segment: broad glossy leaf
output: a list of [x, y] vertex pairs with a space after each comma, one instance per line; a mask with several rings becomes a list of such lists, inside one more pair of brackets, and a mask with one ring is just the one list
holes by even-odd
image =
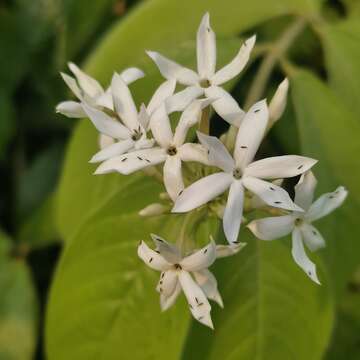
[[322, 36], [325, 54], [326, 64], [329, 76], [330, 85], [337, 96], [341, 99], [351, 112], [358, 116], [359, 114], [360, 80], [360, 49], [359, 45], [360, 41], [360, 23], [359, 19], [353, 19], [330, 25], [325, 25], [322, 29]]
[[333, 191], [337, 186], [343, 185], [349, 189], [349, 195], [343, 206], [335, 212], [316, 223], [326, 240], [327, 246], [325, 253], [328, 264], [328, 270], [335, 283], [335, 289], [342, 291], [349, 276], [354, 271], [354, 267], [359, 263], [359, 255], [360, 249], [358, 223], [360, 192], [359, 178], [360, 174], [359, 160], [357, 155], [360, 151], [360, 123], [332, 91], [323, 82], [307, 71], [298, 71], [291, 80], [292, 97], [295, 106], [303, 154], [319, 159], [319, 163], [314, 167], [314, 171], [319, 181], [317, 189], [317, 194]]
[[37, 314], [38, 306], [35, 291], [33, 286], [29, 269], [23, 259], [9, 258], [9, 251], [11, 246], [10, 241], [2, 232], [0, 235], [0, 303], [0, 358], [3, 360], [26, 360], [31, 359], [34, 351], [37, 339]]
[[[187, 344], [182, 358], [188, 360], [198, 359], [249, 360], [254, 359], [263, 360], [274, 359], [285, 360], [321, 359], [328, 342], [332, 327], [333, 309], [328, 280], [320, 270], [322, 286], [315, 285], [292, 260], [290, 248], [290, 239], [267, 242], [257, 240], [245, 230], [240, 236], [241, 240], [249, 243], [238, 255], [225, 259], [221, 259], [213, 266], [219, 283], [219, 289], [224, 299], [224, 310], [215, 307], [213, 318], [215, 329], [214, 333], [209, 334], [201, 326], [194, 324], [188, 336]], [[319, 259], [314, 260], [319, 264]]]

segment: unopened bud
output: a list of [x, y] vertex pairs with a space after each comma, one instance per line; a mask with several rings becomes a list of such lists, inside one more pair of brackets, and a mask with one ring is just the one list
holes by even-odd
[[161, 215], [168, 212], [169, 211], [169, 207], [159, 203], [154, 203], [147, 206], [141, 210], [139, 211], [139, 215], [144, 217], [148, 217]]
[[270, 127], [281, 117], [284, 112], [286, 105], [287, 101], [287, 97], [289, 85], [289, 81], [286, 77], [280, 84], [277, 89], [270, 103], [269, 108], [269, 124], [268, 126]]
[[170, 200], [170, 198], [167, 192], [163, 192], [159, 194], [159, 198], [162, 200]]

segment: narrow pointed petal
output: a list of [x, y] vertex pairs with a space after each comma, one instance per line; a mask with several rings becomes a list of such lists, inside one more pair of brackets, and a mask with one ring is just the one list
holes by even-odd
[[176, 111], [182, 111], [193, 102], [193, 101], [204, 93], [204, 90], [198, 86], [190, 86], [175, 94], [168, 98], [167, 98], [165, 102], [167, 111], [169, 114]]
[[182, 194], [178, 197], [172, 210], [172, 212], [177, 212], [181, 213], [183, 212], [187, 212], [207, 203], [211, 200], [222, 194], [229, 187], [233, 180], [232, 176], [226, 173], [220, 172], [222, 173], [216, 173], [203, 178], [194, 183], [184, 190]]
[[170, 269], [161, 273], [159, 281], [156, 288], [157, 291], [162, 294], [166, 297], [170, 296], [175, 290], [178, 280], [177, 273], [174, 269]]
[[140, 69], [135, 67], [131, 67], [127, 69], [126, 69], [120, 73], [120, 75], [123, 81], [128, 85], [139, 79], [144, 77], [145, 76], [144, 72]]
[[225, 209], [223, 220], [223, 227], [225, 235], [227, 240], [230, 244], [237, 243], [237, 240], [240, 229], [240, 226], [242, 218], [244, 197], [244, 191], [243, 186], [240, 180], [235, 180], [231, 184]]
[[155, 139], [158, 144], [163, 148], [168, 148], [171, 144], [173, 140], [173, 135], [170, 123], [170, 120], [163, 102], [152, 115], [150, 121], [150, 128]]
[[310, 207], [308, 211], [305, 216], [310, 222], [312, 222], [323, 217], [327, 215], [333, 211], [337, 208], [342, 205], [345, 200], [347, 196], [348, 192], [343, 186], [339, 186], [334, 192], [324, 194], [317, 199]]
[[216, 112], [219, 116], [230, 124], [239, 127], [246, 113], [241, 109], [236, 101], [227, 91], [222, 88], [218, 86], [212, 86], [205, 89], [205, 95], [212, 98], [216, 99], [212, 104], [212, 106]]
[[212, 265], [216, 259], [216, 247], [215, 243], [212, 239], [209, 244], [205, 247], [184, 258], [180, 263], [181, 267], [186, 271], [190, 271], [191, 272], [206, 269]]
[[66, 84], [73, 93], [79, 100], [83, 100], [83, 96], [82, 92], [74, 78], [66, 74], [61, 72], [61, 76]]
[[111, 137], [100, 133], [98, 138], [99, 148], [102, 149], [103, 149], [115, 143], [115, 142], [114, 138]]
[[235, 164], [233, 159], [224, 145], [219, 139], [213, 136], [209, 136], [202, 133], [198, 131], [197, 134], [198, 138], [201, 143], [208, 151], [208, 156], [210, 164], [218, 167], [224, 171], [229, 173], [233, 171]]
[[195, 319], [201, 323], [213, 329], [212, 321], [210, 315], [211, 307], [205, 295], [200, 286], [196, 283], [188, 272], [183, 270], [179, 272], [179, 280], [181, 285], [190, 307], [190, 310]]
[[68, 63], [69, 68], [71, 71], [75, 76], [76, 77], [80, 87], [87, 95], [93, 98], [94, 98], [104, 93], [104, 91], [102, 87], [99, 83], [99, 82], [85, 73], [73, 63]]
[[244, 177], [242, 181], [245, 188], [261, 198], [264, 202], [271, 206], [287, 210], [303, 212], [303, 210], [294, 203], [291, 199], [288, 193], [282, 188], [271, 183], [252, 177]]
[[111, 88], [108, 88], [103, 94], [96, 98], [95, 103], [96, 106], [99, 107], [103, 107], [107, 108], [111, 110], [114, 110], [113, 99], [111, 91]]
[[174, 79], [181, 84], [186, 85], [195, 85], [199, 80], [199, 76], [194, 71], [184, 67], [173, 61], [169, 59], [156, 52], [150, 51], [146, 51], [147, 55], [155, 62], [158, 67], [161, 74], [167, 79]]
[[201, 288], [205, 294], [207, 298], [214, 301], [218, 303], [219, 306], [223, 308], [224, 307], [222, 298], [218, 290], [217, 283], [217, 281], [215, 277], [208, 269], [204, 269], [204, 270], [197, 271], [193, 273], [195, 280], [197, 283]]
[[292, 255], [294, 260], [312, 280], [316, 283], [320, 285], [319, 279], [318, 279], [316, 271], [316, 267], [314, 263], [309, 259], [305, 251], [300, 231], [297, 227], [295, 227], [292, 234]]
[[134, 141], [130, 139], [125, 139], [127, 140], [120, 141], [108, 146], [97, 153], [91, 158], [90, 162], [93, 163], [101, 162], [109, 159], [123, 154], [127, 152], [131, 149], [132, 149], [134, 145]]
[[184, 185], [182, 177], [181, 164], [181, 157], [174, 155], [176, 156], [168, 156], [164, 164], [163, 172], [164, 178], [164, 184], [167, 192], [172, 200], [175, 201], [180, 193], [184, 190]]
[[239, 128], [235, 145], [234, 156], [237, 166], [244, 170], [249, 163], [251, 163], [257, 151], [264, 136], [266, 130], [268, 119], [268, 108], [265, 100], [262, 100], [253, 105], [246, 114]]
[[305, 223], [300, 226], [300, 230], [302, 235], [302, 237], [306, 245], [311, 251], [315, 251], [319, 249], [324, 248], [326, 245], [325, 241], [321, 234], [315, 227], [310, 224], [306, 223]]
[[295, 217], [291, 215], [284, 215], [286, 216], [269, 217], [251, 221], [247, 226], [252, 232], [256, 237], [262, 240], [272, 240], [280, 238], [285, 236], [291, 233], [294, 227]]
[[137, 130], [139, 126], [137, 110], [133, 99], [129, 89], [119, 74], [115, 73], [112, 78], [111, 86], [111, 90], [113, 98], [114, 107], [120, 118], [125, 125], [131, 130]]
[[250, 54], [255, 44], [256, 37], [255, 35], [248, 39], [247, 39], [241, 47], [238, 53], [234, 59], [228, 64], [224, 67], [218, 71], [216, 73], [211, 79], [212, 84], [216, 85], [220, 85], [224, 83], [237, 76], [244, 68], [249, 60]]
[[269, 105], [269, 126], [272, 126], [276, 121], [280, 119], [285, 110], [287, 101], [287, 97], [289, 86], [289, 82], [287, 78], [285, 78], [280, 84], [277, 89]]
[[218, 258], [222, 258], [234, 255], [238, 253], [241, 250], [248, 244], [245, 243], [235, 243], [237, 244], [223, 245], [217, 245], [216, 248], [216, 257]]
[[70, 118], [82, 118], [86, 117], [86, 114], [83, 109], [80, 103], [73, 101], [66, 101], [59, 103], [56, 107], [56, 112], [64, 115]]
[[144, 168], [150, 166], [156, 165], [165, 161], [166, 155], [163, 149], [159, 148], [154, 148], [152, 149], [148, 149], [136, 151], [109, 159], [104, 162], [96, 169], [95, 173], [96, 175], [109, 173], [114, 172], [118, 172], [122, 174], [127, 175]]
[[82, 104], [83, 109], [92, 122], [99, 132], [110, 137], [118, 139], [127, 139], [130, 135], [129, 130], [119, 122], [115, 120], [103, 112], [85, 104]]
[[213, 76], [215, 72], [216, 62], [216, 41], [215, 34], [210, 26], [209, 17], [209, 13], [206, 13], [203, 17], [198, 30], [197, 35], [197, 65], [198, 71], [200, 78], [205, 79], [209, 79]]
[[172, 266], [172, 264], [171, 264], [165, 260], [162, 256], [153, 250], [148, 247], [144, 241], [141, 241], [140, 245], [138, 247], [138, 255], [144, 262], [147, 265], [154, 270], [163, 271], [169, 270]]
[[175, 245], [168, 242], [164, 239], [159, 236], [154, 234], [150, 234], [151, 237], [155, 244], [156, 248], [165, 259], [169, 262], [174, 264], [179, 262], [180, 260], [181, 262], [181, 254], [179, 250]]
[[209, 163], [208, 158], [208, 154], [206, 148], [200, 144], [187, 143], [183, 145], [181, 145], [178, 149], [178, 154], [182, 161], [187, 162], [199, 162], [203, 164], [208, 165]]
[[295, 187], [295, 197], [294, 202], [306, 211], [308, 210], [311, 205], [313, 201], [315, 190], [317, 184], [317, 180], [311, 170], [302, 175], [298, 183]]
[[147, 110], [150, 115], [167, 99], [172, 96], [175, 90], [176, 85], [176, 81], [175, 79], [171, 79], [164, 82], [159, 86], [153, 95], [147, 107]]
[[245, 170], [245, 175], [250, 176], [266, 179], [270, 179], [287, 178], [296, 176], [301, 174], [309, 170], [313, 166], [317, 163], [317, 160], [307, 157], [300, 156], [294, 155], [286, 155], [282, 156], [271, 157], [267, 158], [256, 161], [248, 165]]
[[178, 297], [181, 292], [181, 288], [182, 289], [179, 281], [178, 280], [175, 289], [171, 295], [167, 297], [165, 295], [161, 294], [160, 295], [160, 302], [161, 310], [164, 311], [168, 310], [176, 301]]

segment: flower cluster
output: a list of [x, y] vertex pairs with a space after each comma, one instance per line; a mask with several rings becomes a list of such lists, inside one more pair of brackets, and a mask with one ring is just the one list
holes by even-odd
[[[245, 112], [237, 102], [221, 85], [238, 75], [246, 66], [255, 43], [255, 36], [246, 40], [233, 60], [221, 69], [216, 70], [216, 43], [215, 34], [210, 26], [209, 15], [205, 13], [197, 33], [197, 73], [153, 51], [146, 52], [159, 69], [165, 80], [156, 90], [148, 104], [143, 104], [137, 109], [128, 85], [144, 76], [143, 72], [135, 67], [113, 75], [110, 86], [105, 91], [100, 84], [70, 62], [69, 67], [75, 78], [62, 74], [64, 80], [79, 101], [66, 101], [57, 105], [57, 111], [69, 117], [88, 117], [100, 134], [100, 149], [89, 161], [100, 164], [94, 173], [98, 175], [114, 172], [126, 175], [142, 170], [149, 175], [154, 175], [163, 182], [167, 195], [159, 194], [164, 203], [150, 204], [139, 212], [143, 216], [156, 216], [167, 212], [180, 213], [190, 212], [193, 217], [199, 216], [201, 209], [206, 209], [206, 214], [220, 217], [228, 245], [216, 245], [212, 239], [207, 246], [197, 250], [195, 243], [190, 246], [194, 250], [188, 253], [181, 244], [175, 245], [156, 235], [151, 235], [155, 245], [155, 250], [150, 249], [143, 240], [138, 247], [138, 256], [151, 268], [161, 272], [157, 290], [160, 294], [161, 310], [167, 310], [175, 301], [182, 290], [187, 298], [192, 315], [200, 322], [212, 328], [210, 299], [223, 306], [215, 277], [208, 269], [217, 258], [233, 255], [243, 248], [244, 244], [238, 241], [241, 224], [245, 221], [243, 213], [260, 207], [277, 216], [254, 220], [246, 225], [258, 239], [272, 240], [292, 233], [292, 255], [295, 261], [315, 283], [319, 283], [315, 265], [309, 258], [304, 247], [304, 243], [312, 252], [326, 245], [325, 241], [311, 223], [329, 213], [342, 204], [348, 193], [342, 186], [313, 202], [316, 180], [311, 169], [318, 161], [308, 157], [293, 155], [278, 156], [255, 160], [256, 153], [269, 128], [280, 118], [285, 108], [289, 83], [286, 79], [280, 84], [268, 107], [266, 100], [258, 101]], [[230, 124], [231, 129], [220, 138], [209, 135], [209, 113], [211, 108], [223, 119]], [[282, 185], [282, 179], [300, 176], [293, 201]], [[180, 113], [178, 123], [173, 131], [170, 119], [171, 113]], [[228, 142], [230, 131], [236, 129], [236, 141]], [[191, 138], [191, 129], [197, 128], [197, 143]], [[176, 84], [186, 87], [177, 93]]]

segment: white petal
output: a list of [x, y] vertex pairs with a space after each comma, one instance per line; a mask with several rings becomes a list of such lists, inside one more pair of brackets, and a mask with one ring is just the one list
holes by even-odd
[[284, 112], [286, 105], [287, 101], [287, 97], [289, 85], [289, 81], [286, 77], [280, 84], [277, 89], [269, 105], [269, 125], [273, 124], [281, 117]]
[[248, 39], [247, 39], [241, 47], [238, 53], [234, 59], [228, 64], [224, 67], [215, 73], [211, 80], [212, 84], [216, 85], [220, 85], [224, 83], [238, 75], [243, 69], [249, 60], [250, 54], [254, 46], [256, 39], [255, 35]]
[[235, 145], [234, 156], [237, 166], [243, 169], [250, 163], [251, 163], [257, 151], [264, 136], [268, 120], [268, 108], [265, 100], [262, 100], [253, 105], [246, 114], [239, 128]]
[[101, 111], [91, 107], [83, 103], [82, 105], [85, 112], [99, 132], [113, 138], [120, 139], [125, 139], [129, 137], [130, 133], [128, 129], [117, 121], [112, 118], [105, 113]]
[[181, 288], [182, 289], [179, 281], [178, 280], [175, 289], [171, 295], [167, 297], [162, 294], [160, 296], [160, 302], [161, 310], [164, 311], [165, 311], [171, 307], [175, 302], [178, 296], [181, 292]]
[[70, 118], [82, 118], [86, 117], [86, 114], [83, 109], [80, 103], [73, 101], [66, 101], [59, 103], [56, 107], [56, 112], [64, 115]]
[[200, 287], [196, 283], [188, 272], [184, 271], [179, 271], [179, 280], [181, 285], [190, 307], [190, 310], [195, 319], [201, 323], [213, 329], [212, 321], [210, 315], [211, 307], [204, 293]]
[[166, 105], [167, 112], [170, 113], [177, 111], [182, 111], [196, 99], [204, 93], [204, 90], [198, 86], [190, 86], [166, 99], [165, 103]]
[[172, 264], [168, 263], [162, 256], [153, 250], [148, 247], [144, 241], [141, 241], [140, 245], [138, 247], [138, 255], [144, 262], [146, 264], [151, 268], [155, 270], [161, 271], [165, 271], [170, 269], [172, 266]]
[[304, 223], [299, 227], [302, 234], [303, 239], [308, 248], [312, 251], [315, 251], [326, 246], [325, 241], [319, 231], [313, 226], [310, 224]]
[[94, 98], [104, 93], [104, 91], [102, 87], [96, 80], [85, 73], [73, 63], [68, 63], [68, 65], [71, 71], [75, 76], [76, 77], [80, 87], [87, 95], [93, 98]]
[[207, 298], [214, 301], [218, 303], [220, 307], [224, 307], [222, 298], [218, 290], [217, 285], [217, 281], [215, 277], [208, 269], [204, 269], [204, 270], [197, 271], [193, 273], [195, 280], [201, 288], [205, 294]]
[[197, 132], [198, 139], [201, 143], [208, 151], [209, 162], [210, 164], [218, 167], [226, 172], [232, 172], [234, 168], [235, 164], [233, 159], [224, 145], [219, 139], [213, 136], [209, 136], [201, 133], [202, 132]]
[[182, 177], [181, 164], [181, 157], [174, 155], [176, 156], [168, 156], [164, 164], [163, 172], [164, 178], [164, 184], [168, 194], [173, 201], [175, 201], [179, 194], [184, 189], [184, 185]]
[[288, 193], [282, 188], [271, 183], [252, 177], [243, 177], [243, 180], [242, 180], [244, 187], [258, 196], [265, 202], [269, 205], [275, 207], [287, 210], [297, 211], [302, 212], [303, 210], [294, 203], [291, 199]]
[[208, 154], [206, 148], [200, 144], [187, 143], [178, 147], [178, 154], [182, 161], [189, 162], [199, 162], [203, 164], [209, 164], [208, 158]]
[[127, 69], [126, 69], [120, 73], [120, 75], [122, 79], [127, 85], [132, 83], [137, 80], [144, 77], [145, 76], [144, 72], [140, 69], [135, 67], [131, 67]]
[[211, 239], [210, 243], [206, 246], [190, 255], [185, 257], [180, 263], [181, 267], [186, 271], [199, 271], [205, 269], [209, 267], [213, 264], [216, 259], [216, 247], [215, 242]]
[[342, 205], [342, 204], [346, 198], [348, 193], [346, 189], [342, 185], [333, 192], [324, 194], [317, 199], [310, 207], [308, 211], [305, 216], [311, 222], [321, 218], [325, 216], [333, 211], [337, 208]]
[[235, 125], [233, 126], [239, 127], [241, 122], [245, 116], [245, 112], [240, 108], [237, 102], [227, 91], [220, 87], [216, 86], [212, 86], [205, 89], [205, 95], [212, 98], [216, 99], [212, 104], [212, 106], [218, 115], [230, 124]]
[[90, 162], [92, 163], [101, 162], [120, 155], [124, 154], [124, 153], [129, 151], [134, 145], [134, 141], [130, 139], [125, 139], [127, 140], [120, 141], [106, 147], [97, 153], [91, 158]]
[[109, 159], [104, 162], [96, 169], [95, 174], [104, 174], [114, 172], [118, 172], [122, 174], [127, 175], [136, 171], [144, 168], [150, 166], [156, 165], [165, 161], [167, 155], [165, 153], [163, 149], [159, 148], [151, 148], [153, 149], [148, 149], [136, 151], [116, 157]]
[[223, 245], [217, 245], [216, 248], [216, 257], [218, 258], [222, 258], [234, 255], [238, 253], [241, 250], [248, 244], [245, 243], [235, 243], [237, 244]]
[[194, 71], [184, 67], [173, 61], [168, 59], [160, 54], [156, 52], [150, 51], [146, 51], [147, 55], [155, 62], [158, 67], [161, 74], [167, 79], [174, 79], [181, 84], [186, 85], [195, 85], [199, 80], [199, 76]]
[[111, 137], [100, 133], [98, 139], [99, 147], [100, 149], [104, 149], [104, 148], [109, 146], [115, 143], [115, 142], [114, 138]]
[[197, 35], [197, 66], [199, 75], [203, 79], [209, 79], [213, 76], [215, 72], [216, 62], [216, 43], [215, 34], [210, 26], [209, 19], [209, 13], [206, 13], [203, 17], [198, 30]]
[[223, 221], [223, 227], [225, 235], [227, 240], [230, 244], [237, 243], [237, 240], [240, 228], [242, 217], [244, 197], [244, 191], [243, 186], [240, 180], [236, 180], [231, 184], [230, 188], [224, 214]]
[[283, 237], [291, 233], [294, 227], [295, 216], [289, 215], [284, 215], [286, 216], [269, 217], [251, 221], [247, 226], [252, 232], [256, 237], [262, 240], [272, 240]]
[[148, 149], [153, 147], [155, 143], [154, 139], [151, 139], [143, 138], [135, 142], [135, 149], [138, 150], [144, 149]]
[[181, 261], [181, 254], [177, 246], [168, 242], [164, 239], [159, 236], [154, 234], [150, 234], [151, 237], [155, 244], [156, 248], [165, 259], [169, 262], [173, 264], [178, 263]]
[[305, 251], [300, 231], [297, 227], [295, 227], [292, 234], [292, 255], [295, 261], [312, 280], [316, 283], [320, 285], [316, 272], [316, 268], [314, 263], [309, 259]]
[[172, 212], [187, 212], [207, 203], [211, 200], [222, 194], [229, 187], [233, 180], [232, 176], [226, 173], [220, 172], [221, 173], [216, 173], [203, 178], [197, 181], [185, 189], [182, 194], [178, 197], [172, 210]]
[[150, 120], [150, 116], [145, 105], [146, 104], [141, 104], [140, 109], [138, 116], [138, 120], [143, 129], [146, 131], [148, 128]]
[[307, 157], [300, 156], [294, 155], [286, 155], [282, 156], [271, 157], [259, 160], [252, 163], [247, 166], [244, 173], [245, 175], [252, 176], [265, 179], [273, 179], [294, 177], [307, 171], [313, 166], [317, 163], [317, 160]]
[[170, 296], [175, 290], [178, 280], [177, 276], [177, 272], [173, 269], [169, 270], [168, 270], [161, 273], [159, 281], [156, 288], [157, 291], [162, 294], [166, 297]]
[[83, 96], [82, 91], [79, 87], [75, 79], [72, 77], [64, 73], [60, 73], [64, 81], [69, 88], [79, 100], [83, 100]]
[[147, 107], [147, 110], [150, 115], [167, 99], [172, 96], [175, 90], [176, 84], [176, 80], [172, 79], [164, 82], [159, 86], [153, 95]]
[[137, 130], [139, 126], [138, 117], [137, 111], [131, 94], [129, 89], [119, 74], [115, 73], [113, 76], [111, 84], [111, 89], [114, 103], [114, 107], [120, 118], [127, 127], [131, 130]]
[[164, 104], [163, 102], [152, 115], [150, 121], [150, 127], [153, 135], [157, 143], [162, 147], [166, 149], [172, 144], [173, 140], [173, 135], [169, 118]]
[[298, 205], [305, 210], [308, 210], [313, 201], [314, 194], [317, 183], [316, 179], [311, 170], [302, 175], [298, 183], [295, 187], [295, 197], [294, 202]]
[[95, 99], [95, 105], [98, 107], [103, 107], [107, 108], [111, 110], [114, 110], [113, 99], [111, 91], [111, 90], [110, 86], [104, 93]]

